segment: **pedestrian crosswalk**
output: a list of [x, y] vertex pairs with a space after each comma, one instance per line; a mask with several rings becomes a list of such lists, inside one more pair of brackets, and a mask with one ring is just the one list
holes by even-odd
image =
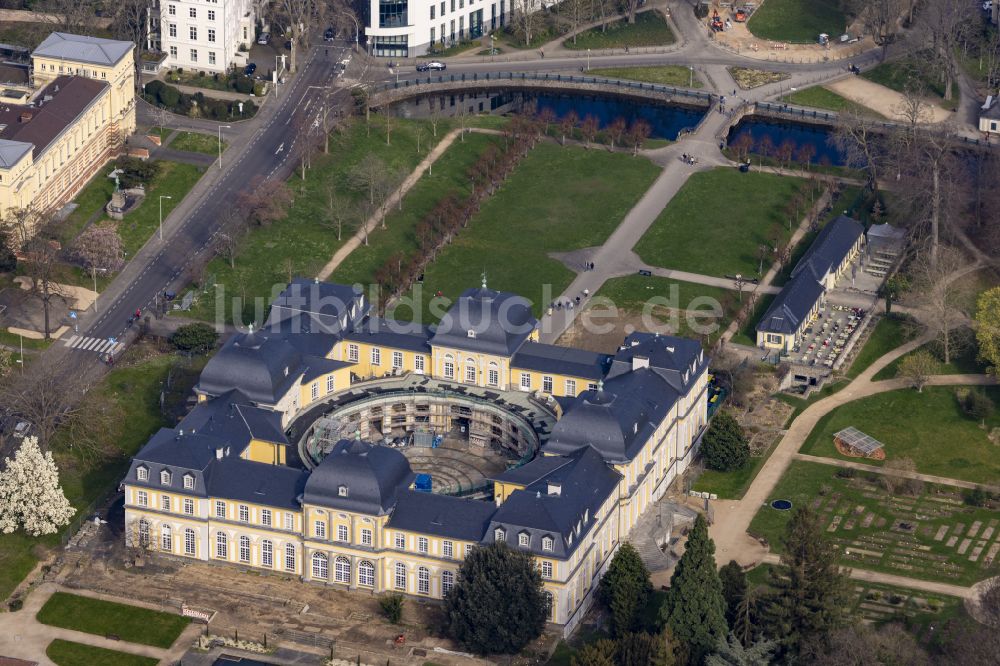
[[124, 344], [113, 339], [89, 337], [75, 335], [64, 341], [64, 345], [73, 349], [98, 353], [109, 353], [116, 354], [124, 348]]

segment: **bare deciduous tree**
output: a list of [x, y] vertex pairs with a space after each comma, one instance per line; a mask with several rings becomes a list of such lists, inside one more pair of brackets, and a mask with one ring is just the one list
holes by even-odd
[[869, 186], [874, 192], [878, 192], [886, 152], [884, 142], [884, 135], [876, 120], [855, 110], [849, 110], [839, 113], [836, 128], [830, 140], [835, 147], [844, 154], [846, 163], [850, 166], [863, 169], [867, 172]]
[[923, 319], [941, 351], [941, 359], [948, 364], [964, 339], [956, 332], [968, 322], [968, 317], [961, 309], [963, 284], [954, 277], [968, 263], [961, 253], [951, 248], [942, 248], [936, 261], [931, 259], [929, 249], [916, 256], [911, 265], [910, 274], [911, 288], [905, 299], [914, 307], [922, 308], [928, 314]]
[[120, 39], [131, 41], [134, 45], [133, 51], [135, 72], [134, 83], [137, 95], [141, 94], [142, 90], [141, 63], [140, 53], [145, 49], [148, 36], [148, 18], [147, 13], [150, 7], [148, 0], [119, 0], [113, 4], [112, 25], [112, 33]]

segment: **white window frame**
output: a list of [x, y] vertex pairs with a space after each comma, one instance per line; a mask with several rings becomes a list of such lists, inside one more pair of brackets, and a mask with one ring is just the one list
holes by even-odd
[[326, 539], [326, 522], [320, 519], [314, 520], [314, 534], [316, 538], [321, 539]]
[[541, 546], [543, 551], [551, 552], [553, 550], [554, 542], [552, 537], [546, 536], [542, 538]]
[[415, 372], [422, 375], [425, 371], [425, 357], [422, 355], [416, 355], [414, 358], [414, 364]]
[[288, 531], [294, 530], [294, 515], [287, 511], [284, 515], [284, 529]]
[[172, 552], [172, 533], [169, 525], [161, 525], [161, 550], [167, 552]]
[[406, 546], [406, 538], [403, 533], [397, 532], [394, 536], [394, 546], [396, 549], [405, 550]]
[[542, 578], [547, 579], [552, 579], [553, 575], [553, 567], [552, 562], [548, 561], [542, 561], [540, 569]]
[[407, 588], [407, 575], [405, 563], [398, 562], [394, 568], [394, 589], [405, 592]]
[[553, 377], [548, 375], [543, 375], [542, 380], [542, 390], [544, 393], [553, 394]]
[[335, 388], [335, 382], [333, 374], [327, 376], [326, 385], [326, 390], [327, 394], [334, 392]]
[[371, 547], [373, 542], [373, 531], [368, 528], [361, 528], [361, 545]]
[[417, 592], [420, 594], [430, 594], [430, 572], [428, 568], [422, 566], [417, 568]]
[[136, 474], [137, 480], [142, 481], [148, 481], [149, 477], [149, 469], [144, 466], [138, 466], [136, 469]]
[[337, 526], [338, 538], [337, 540], [341, 542], [349, 542], [349, 531], [347, 526], [342, 524]]
[[521, 547], [528, 547], [530, 544], [530, 535], [523, 533], [518, 534], [518, 545]]
[[273, 541], [266, 539], [261, 542], [261, 565], [267, 567], [273, 567]]
[[351, 580], [351, 564], [349, 558], [342, 556], [338, 556], [334, 562], [334, 582], [350, 584]]
[[367, 560], [361, 560], [358, 564], [358, 586], [374, 587], [375, 583], [375, 568], [373, 563]]
[[136, 490], [136, 505], [143, 507], [148, 507], [148, 493], [143, 490]]
[[294, 545], [289, 543], [285, 545], [284, 552], [284, 570], [290, 572], [294, 572], [296, 568], [296, 553]]
[[219, 531], [216, 533], [215, 556], [219, 559], [228, 559], [228, 537], [223, 531]]
[[577, 392], [576, 385], [576, 381], [568, 378], [565, 382], [565, 391], [567, 396], [575, 396]]
[[495, 387], [499, 386], [499, 371], [493, 367], [488, 370], [488, 386]]
[[161, 509], [166, 512], [171, 512], [171, 500], [170, 496], [166, 495], [161, 495]]
[[161, 485], [170, 485], [172, 478], [172, 473], [168, 470], [165, 469], [160, 471], [160, 481]]
[[381, 357], [380, 348], [377, 347], [373, 347], [370, 353], [371, 365], [376, 366], [380, 365], [380, 361]]
[[197, 537], [196, 532], [192, 529], [186, 528], [184, 533], [185, 545], [184, 547], [185, 551], [185, 555], [195, 556], [197, 551]]
[[454, 559], [454, 545], [452, 541], [448, 540], [444, 540], [442, 543], [442, 554], [444, 558]]
[[465, 381], [468, 383], [476, 383], [477, 379], [476, 366], [471, 364], [467, 364], [465, 371]]
[[195, 485], [195, 479], [193, 475], [189, 474], [185, 474], [183, 477], [183, 485], [184, 489], [189, 490], [193, 489]]
[[240, 563], [250, 563], [251, 559], [251, 549], [250, 538], [242, 534], [239, 538], [238, 555]]
[[531, 374], [523, 372], [520, 375], [520, 383], [519, 385], [521, 389], [526, 391], [530, 391], [531, 387]]
[[187, 515], [194, 515], [194, 501], [188, 497], [183, 500], [183, 513]]
[[358, 362], [360, 357], [359, 354], [359, 349], [358, 345], [354, 344], [348, 344], [348, 360], [352, 362]]
[[249, 506], [241, 503], [238, 507], [238, 516], [240, 522], [250, 522], [250, 513]]
[[399, 369], [403, 368], [404, 360], [403, 353], [398, 351], [392, 351], [392, 369]]
[[417, 542], [417, 549], [419, 553], [425, 554], [429, 552], [429, 540], [425, 537], [418, 537]]
[[314, 552], [311, 557], [311, 562], [312, 578], [322, 580], [327, 580], [329, 576], [329, 560], [326, 554], [321, 552]]
[[273, 519], [272, 511], [269, 509], [261, 509], [261, 525], [269, 527], [272, 525]]
[[497, 528], [495, 531], [494, 536], [496, 542], [506, 542], [506, 535], [505, 530], [501, 528]]
[[442, 596], [447, 596], [452, 590], [454, 586], [454, 573], [447, 570], [442, 573]]

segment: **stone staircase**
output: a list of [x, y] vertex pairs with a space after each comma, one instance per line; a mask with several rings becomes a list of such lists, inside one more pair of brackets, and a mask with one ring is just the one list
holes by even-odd
[[662, 498], [644, 512], [627, 539], [639, 553], [643, 561], [651, 573], [672, 568], [678, 559], [669, 552], [669, 544], [673, 538], [679, 536], [681, 529], [695, 520], [696, 512], [689, 507], [681, 505], [666, 498]]

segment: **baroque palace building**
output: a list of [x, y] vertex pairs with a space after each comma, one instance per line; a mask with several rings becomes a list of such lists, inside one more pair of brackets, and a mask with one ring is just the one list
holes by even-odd
[[39, 212], [50, 211], [70, 200], [107, 161], [121, 152], [127, 136], [135, 130], [135, 74], [132, 42], [53, 32], [32, 52], [29, 84], [5, 88], [0, 96], [0, 219], [16, 210], [32, 208]]
[[[160, 429], [135, 457], [124, 481], [127, 538], [137, 545], [174, 556], [291, 574], [307, 582], [378, 593], [391, 590], [440, 600], [454, 586], [464, 556], [476, 546], [501, 540], [534, 556], [552, 602], [551, 621], [570, 632], [589, 606], [596, 585], [616, 550], [646, 510], [690, 464], [707, 420], [708, 358], [694, 340], [641, 333], [631, 334], [613, 356], [541, 343], [529, 301], [515, 295], [483, 288], [466, 290], [434, 328], [376, 317], [363, 294], [348, 286], [296, 280], [275, 300], [263, 329], [232, 337], [205, 367], [196, 386], [198, 405], [174, 428]], [[486, 500], [419, 490], [406, 456], [388, 444], [394, 433], [431, 436], [463, 432], [471, 443], [505, 449], [519, 462], [491, 478]]]

